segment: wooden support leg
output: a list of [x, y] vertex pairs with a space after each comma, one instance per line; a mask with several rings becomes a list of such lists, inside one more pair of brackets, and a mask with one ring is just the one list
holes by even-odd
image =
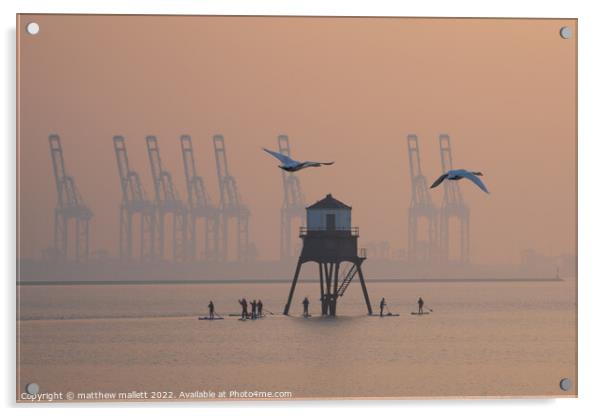
[[299, 259], [297, 265], [293, 281], [291, 287], [288, 299], [283, 312], [284, 315], [288, 315], [293, 296], [297, 281], [299, 276], [302, 263], [301, 259]]
[[326, 286], [327, 291], [326, 296], [327, 300], [326, 305], [326, 315], [333, 315], [332, 302], [332, 285], [333, 269], [334, 263], [325, 263], [326, 277]]
[[321, 309], [321, 313], [322, 315], [326, 315], [326, 301], [324, 287], [324, 274], [323, 265], [320, 261], [320, 263], [318, 263], [319, 268], [320, 284], [320, 295]]
[[337, 297], [338, 283], [338, 276], [340, 267], [340, 263], [336, 262], [334, 269], [334, 285], [332, 294], [331, 311], [331, 316], [336, 316]]
[[356, 265], [356, 266], [358, 270], [359, 277], [365, 300], [369, 316], [373, 314], [372, 309], [364, 278], [360, 263]]

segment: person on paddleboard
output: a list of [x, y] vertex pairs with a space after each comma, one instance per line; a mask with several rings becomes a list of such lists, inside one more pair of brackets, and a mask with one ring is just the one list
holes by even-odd
[[386, 302], [384, 297], [383, 297], [380, 302], [380, 317], [383, 317], [383, 312], [386, 305]]
[[239, 300], [239, 304], [240, 304], [242, 308], [241, 317], [243, 319], [247, 319], [248, 317], [248, 312], [247, 308], [248, 308], [246, 299], [244, 298], [241, 300]]
[[419, 314], [423, 314], [423, 308], [424, 302], [422, 298], [420, 296], [417, 302], [418, 304], [418, 312]]
[[209, 312], [209, 317], [210, 319], [214, 319], [214, 310], [215, 308], [213, 303], [211, 299], [208, 306]]
[[309, 318], [309, 301], [307, 297], [305, 297], [302, 303], [303, 304], [303, 308], [304, 312], [303, 311], [303, 316], [307, 318], [308, 316]]

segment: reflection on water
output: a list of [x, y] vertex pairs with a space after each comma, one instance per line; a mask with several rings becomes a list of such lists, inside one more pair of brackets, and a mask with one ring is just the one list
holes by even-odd
[[[576, 379], [576, 309], [574, 284], [570, 282], [513, 282], [506, 283], [368, 283], [374, 311], [381, 297], [385, 297], [391, 311], [401, 316], [384, 318], [367, 316], [359, 284], [353, 283], [340, 301], [337, 319], [320, 318], [317, 300], [318, 284], [303, 283], [298, 286], [290, 317], [280, 315], [288, 294], [289, 284], [239, 284], [96, 286], [20, 286], [19, 386], [35, 379], [44, 391], [64, 391], [197, 390], [290, 390], [294, 397], [373, 397], [491, 395], [549, 395], [574, 394], [575, 390], [564, 393], [557, 388], [561, 377]], [[267, 318], [255, 321], [242, 321], [227, 315], [239, 312], [238, 298], [262, 299]], [[207, 314], [208, 301], [213, 299], [217, 313], [227, 318], [219, 321], [199, 321], [195, 317]], [[427, 316], [410, 315], [419, 295], [434, 312]], [[313, 318], [303, 320], [301, 300], [307, 295], [310, 299]]]

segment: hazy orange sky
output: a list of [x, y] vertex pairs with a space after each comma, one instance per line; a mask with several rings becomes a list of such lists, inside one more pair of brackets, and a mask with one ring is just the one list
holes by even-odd
[[[353, 223], [360, 227], [361, 243], [388, 240], [394, 250], [407, 247], [407, 210], [410, 194], [406, 137], [409, 132], [419, 135], [424, 173], [431, 182], [441, 173], [437, 135], [447, 133], [451, 135], [455, 167], [483, 171], [490, 196], [466, 181], [460, 185], [471, 212], [471, 260], [476, 263], [518, 263], [520, 249], [533, 248], [546, 255], [576, 254], [576, 36], [566, 41], [557, 33], [564, 24], [576, 29], [576, 20], [235, 17], [21, 15], [18, 23], [20, 248], [22, 257], [36, 257], [52, 243], [53, 215], [56, 197], [48, 148], [49, 133], [61, 135], [68, 170], [95, 215], [91, 227], [91, 250], [104, 249], [117, 256], [120, 191], [111, 136], [118, 134], [126, 136], [131, 166], [141, 174], [148, 194], [152, 189], [144, 136], [158, 135], [164, 166], [172, 172], [181, 196], [185, 197], [184, 175], [179, 144], [180, 134], [191, 134], [199, 169], [215, 203], [219, 199], [211, 138], [216, 132], [225, 136], [231, 173], [236, 177], [243, 200], [251, 209], [250, 233], [262, 259], [278, 258], [281, 193], [281, 176], [275, 160], [261, 151], [261, 147], [275, 148], [277, 134], [289, 134], [294, 158], [337, 161], [334, 166], [303, 170], [299, 175], [308, 204], [329, 193], [353, 206]], [[35, 37], [23, 31], [29, 21], [39, 22], [41, 30]], [[439, 206], [443, 188], [430, 191]]]

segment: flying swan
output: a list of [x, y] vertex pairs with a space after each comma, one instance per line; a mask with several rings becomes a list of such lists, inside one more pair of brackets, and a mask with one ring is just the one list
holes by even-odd
[[432, 184], [430, 188], [434, 188], [441, 184], [445, 180], [459, 180], [465, 178], [469, 179], [471, 181], [475, 184], [482, 190], [486, 193], [490, 193], [489, 192], [485, 185], [479, 177], [479, 176], [483, 176], [481, 172], [474, 172], [468, 171], [464, 169], [453, 169], [455, 170], [450, 170], [442, 175]]
[[278, 167], [284, 170], [289, 172], [293, 172], [309, 167], [319, 167], [322, 165], [331, 165], [335, 162], [315, 162], [307, 161], [301, 162], [294, 160], [287, 156], [280, 153], [263, 148], [263, 150], [278, 159], [282, 163]]

